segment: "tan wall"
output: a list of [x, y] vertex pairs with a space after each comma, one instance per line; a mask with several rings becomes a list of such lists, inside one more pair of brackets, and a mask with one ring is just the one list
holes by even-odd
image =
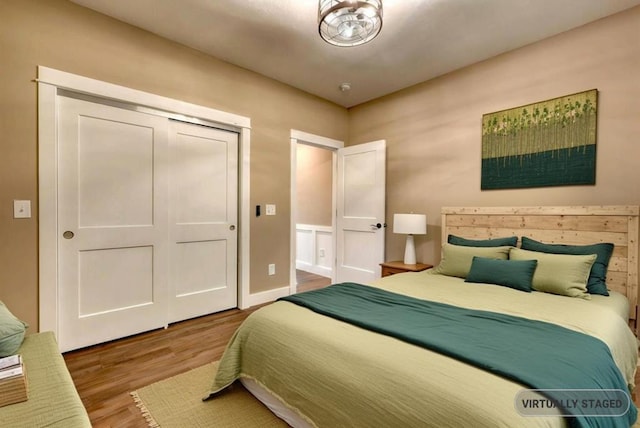
[[296, 188], [297, 198], [297, 215], [296, 222], [301, 224], [332, 226], [332, 220], [332, 156], [332, 151], [302, 144], [297, 144], [297, 184]]
[[[0, 298], [21, 318], [37, 328], [37, 112], [35, 76], [37, 64], [250, 117], [252, 121], [251, 206], [276, 203], [278, 216], [251, 218], [251, 293], [288, 285], [289, 245], [289, 155], [290, 128], [353, 143], [387, 139], [387, 221], [394, 212], [425, 212], [428, 216], [428, 237], [417, 237], [418, 259], [427, 262], [439, 261], [440, 206], [482, 205], [640, 204], [640, 167], [640, 149], [636, 141], [640, 135], [640, 38], [640, 6], [628, 11], [351, 109], [348, 113], [340, 107], [251, 72], [241, 69], [63, 0], [0, 0]], [[516, 190], [480, 191], [480, 123], [482, 114], [593, 88], [599, 89], [597, 185]], [[26, 220], [12, 219], [12, 200], [31, 199], [34, 217]], [[405, 236], [393, 235], [387, 228], [387, 258], [402, 259]], [[267, 276], [267, 263], [277, 263], [276, 276]]]
[[[41, 65], [246, 116], [251, 118], [251, 205], [277, 203], [277, 216], [251, 218], [251, 293], [289, 285], [290, 146], [290, 128], [345, 141], [347, 135], [348, 115], [346, 109], [243, 69], [239, 68], [63, 0], [0, 0], [0, 296], [17, 316], [31, 324], [31, 332], [37, 329], [38, 294], [37, 179], [37, 115], [36, 66]], [[32, 200], [33, 219], [13, 220], [13, 199]], [[276, 276], [267, 276], [267, 263], [277, 263]]]
[[[608, 204], [640, 204], [640, 6], [627, 11], [477, 64], [386, 97], [350, 109], [350, 144], [382, 139], [387, 139], [387, 222], [397, 212], [422, 212], [428, 215], [428, 236], [416, 238], [418, 261], [437, 263], [440, 258], [440, 207], [445, 206], [500, 206]], [[480, 191], [481, 139], [481, 119], [484, 114], [594, 88], [599, 89], [596, 186], [586, 186]], [[392, 234], [387, 228], [387, 259], [402, 259], [404, 237]]]

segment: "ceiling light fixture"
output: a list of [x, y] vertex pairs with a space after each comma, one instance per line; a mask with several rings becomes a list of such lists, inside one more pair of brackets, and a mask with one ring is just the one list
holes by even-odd
[[382, 0], [319, 0], [318, 18], [319, 24], [319, 32], [323, 40], [333, 45], [344, 47], [360, 45], [368, 42], [377, 36], [382, 26]]

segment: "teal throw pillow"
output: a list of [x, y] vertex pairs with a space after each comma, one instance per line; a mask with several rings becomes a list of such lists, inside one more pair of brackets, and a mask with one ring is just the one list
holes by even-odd
[[0, 357], [4, 357], [15, 354], [23, 341], [26, 329], [28, 325], [17, 318], [12, 314], [3, 302], [0, 302]]
[[454, 235], [448, 235], [448, 243], [455, 245], [477, 247], [490, 247], [511, 246], [515, 247], [517, 244], [517, 236], [509, 237], [497, 238], [482, 240], [476, 240], [464, 238]]
[[532, 288], [532, 281], [537, 264], [537, 260], [509, 260], [491, 259], [480, 257], [474, 257], [472, 263], [470, 270], [464, 282], [495, 284], [508, 287], [527, 292], [531, 292]]
[[615, 245], [611, 243], [601, 243], [589, 245], [546, 244], [526, 237], [522, 237], [522, 249], [547, 253], [560, 254], [583, 255], [596, 254], [596, 259], [591, 269], [587, 284], [587, 289], [590, 294], [596, 294], [605, 296], [609, 296], [606, 284], [606, 278], [609, 262]]

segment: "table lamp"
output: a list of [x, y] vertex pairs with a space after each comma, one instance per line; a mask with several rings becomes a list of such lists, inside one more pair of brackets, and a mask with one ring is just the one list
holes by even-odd
[[404, 264], [416, 265], [416, 255], [413, 235], [426, 235], [426, 215], [422, 214], [394, 214], [393, 232], [399, 234], [407, 234], [404, 258]]

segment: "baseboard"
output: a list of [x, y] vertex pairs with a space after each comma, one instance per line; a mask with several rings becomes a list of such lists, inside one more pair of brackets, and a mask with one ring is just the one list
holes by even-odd
[[278, 298], [290, 295], [290, 286], [279, 288], [256, 293], [250, 294], [248, 295], [245, 307], [250, 307], [267, 303], [272, 302], [278, 299]]
[[297, 260], [296, 263], [296, 269], [312, 273], [318, 275], [331, 278], [332, 276], [332, 269], [330, 268], [318, 265], [314, 265], [304, 262]]

